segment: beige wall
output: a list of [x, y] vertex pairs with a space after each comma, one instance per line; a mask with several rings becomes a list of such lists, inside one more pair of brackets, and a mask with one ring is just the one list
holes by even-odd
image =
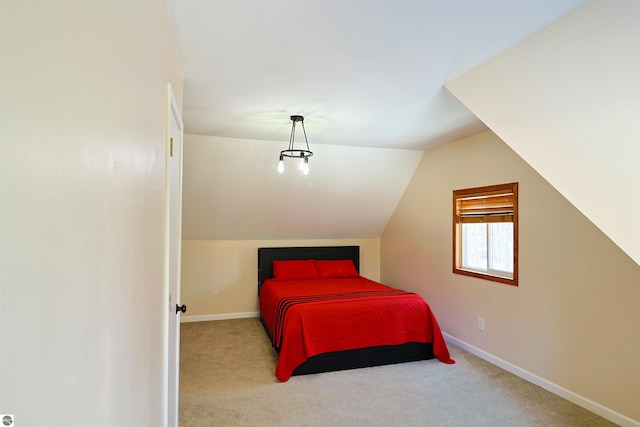
[[0, 123], [0, 230], [0, 412], [14, 414], [17, 426], [163, 426], [166, 409], [164, 383], [168, 374], [164, 361], [168, 290], [164, 288], [165, 240], [165, 174], [167, 115], [167, 83], [171, 82], [179, 103], [182, 98], [182, 71], [173, 46], [165, 1], [32, 1], [0, 1], [0, 85], [2, 89]]
[[[183, 240], [182, 245], [182, 290], [181, 301], [189, 307], [187, 313], [181, 318], [185, 321], [207, 318], [234, 317], [240, 315], [254, 315], [258, 312], [257, 285], [257, 248], [262, 247], [307, 246], [331, 246], [354, 245], [360, 246], [360, 274], [373, 280], [379, 280], [380, 270], [380, 239], [331, 239], [329, 240], [229, 240], [219, 241], [197, 240]], [[212, 293], [219, 290], [219, 300], [214, 300]]]
[[640, 263], [640, 90], [640, 1], [591, 0], [539, 31], [445, 85], [456, 97], [638, 263]]
[[[444, 332], [468, 344], [631, 419], [640, 420], [640, 279], [640, 267], [558, 193], [492, 132], [483, 133], [430, 150], [426, 153], [381, 239], [381, 281], [418, 292], [430, 303]], [[519, 181], [520, 232], [519, 239], [520, 286], [515, 287], [452, 273], [452, 190]], [[485, 331], [479, 331], [475, 325], [478, 316], [485, 318]]]

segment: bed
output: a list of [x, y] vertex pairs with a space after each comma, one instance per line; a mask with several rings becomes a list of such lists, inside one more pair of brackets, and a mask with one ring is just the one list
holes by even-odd
[[453, 363], [436, 320], [428, 305], [419, 295], [386, 286], [359, 275], [359, 246], [332, 246], [328, 247], [287, 247], [258, 249], [258, 291], [260, 306], [260, 319], [273, 346], [278, 353], [276, 376], [280, 381], [286, 381], [292, 376], [436, 358], [445, 363]]

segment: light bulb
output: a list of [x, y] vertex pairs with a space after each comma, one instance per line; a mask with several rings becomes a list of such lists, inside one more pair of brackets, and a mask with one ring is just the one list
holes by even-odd
[[278, 163], [277, 171], [281, 174], [283, 174], [285, 170], [285, 167], [283, 159], [281, 158]]
[[308, 175], [310, 170], [308, 160], [308, 158], [305, 158], [304, 161], [302, 168], [302, 172], [304, 175]]
[[304, 170], [305, 158], [303, 157], [300, 158], [300, 162], [299, 166], [300, 170]]

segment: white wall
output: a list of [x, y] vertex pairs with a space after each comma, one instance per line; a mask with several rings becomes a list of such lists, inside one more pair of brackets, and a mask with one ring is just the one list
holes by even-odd
[[[640, 424], [640, 304], [640, 267], [493, 133], [483, 133], [427, 151], [381, 239], [381, 278], [389, 284], [419, 293], [429, 302], [444, 332], [465, 343], [565, 391], [593, 411], [606, 408], [605, 415], [615, 417], [616, 423]], [[519, 286], [513, 286], [452, 273], [452, 190], [509, 182], [519, 182]], [[485, 331], [479, 331], [476, 326], [477, 316], [485, 319]]]
[[15, 426], [162, 426], [165, 407], [163, 392], [166, 295], [164, 289], [166, 85], [171, 81], [179, 101], [182, 97], [182, 74], [173, 45], [163, 0], [129, 2], [107, 1], [0, 1], [1, 54], [0, 287], [0, 413], [15, 414]]
[[[182, 317], [183, 321], [208, 320], [227, 317], [250, 316], [256, 315], [259, 310], [257, 290], [257, 249], [261, 247], [305, 246], [360, 246], [360, 275], [373, 280], [379, 280], [380, 270], [380, 239], [317, 239], [315, 240], [234, 240], [215, 241], [207, 240], [184, 240], [182, 250], [182, 302], [188, 306], [187, 314]], [[213, 291], [218, 291], [220, 296], [217, 300], [213, 298]]]
[[640, 265], [640, 2], [629, 0], [592, 0], [545, 28], [446, 85], [453, 94], [627, 253]]

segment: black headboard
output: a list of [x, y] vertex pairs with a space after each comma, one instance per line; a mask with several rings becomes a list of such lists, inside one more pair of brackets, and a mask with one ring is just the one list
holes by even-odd
[[359, 246], [327, 246], [325, 247], [292, 247], [258, 248], [258, 294], [264, 281], [269, 278], [273, 277], [273, 271], [272, 260], [294, 260], [315, 259], [330, 260], [351, 259], [357, 271], [359, 272], [359, 261], [360, 259]]

